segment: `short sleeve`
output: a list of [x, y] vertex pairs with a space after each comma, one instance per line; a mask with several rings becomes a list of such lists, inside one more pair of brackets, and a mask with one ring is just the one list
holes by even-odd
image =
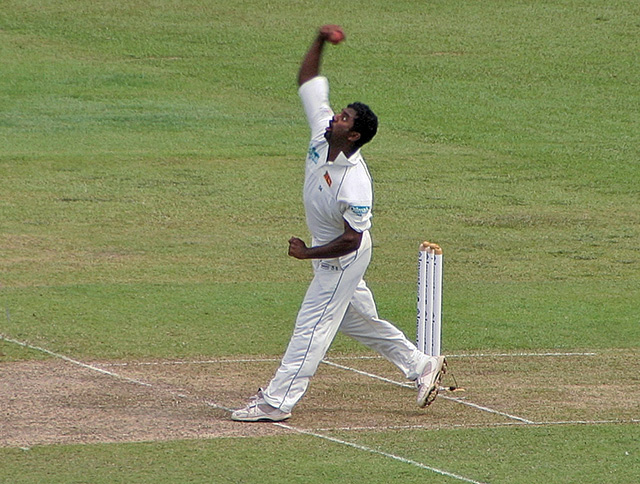
[[311, 131], [311, 137], [315, 138], [323, 134], [334, 114], [329, 103], [329, 86], [327, 78], [322, 76], [318, 76], [309, 80], [300, 86], [299, 93]]
[[343, 214], [343, 217], [348, 224], [357, 232], [363, 232], [371, 228], [372, 208], [368, 201], [356, 204], [345, 204], [344, 206], [345, 210]]

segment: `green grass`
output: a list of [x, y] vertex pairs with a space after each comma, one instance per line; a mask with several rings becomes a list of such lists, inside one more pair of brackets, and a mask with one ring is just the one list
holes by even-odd
[[[3, 330], [13, 337], [81, 358], [119, 359], [136, 358], [195, 358], [204, 356], [241, 354], [278, 355], [285, 349], [292, 327], [292, 320], [306, 288], [303, 282], [260, 282], [169, 284], [91, 284], [31, 289], [5, 290], [3, 301], [11, 317], [2, 324]], [[447, 291], [448, 296], [443, 309], [446, 322], [443, 331], [443, 346], [448, 353], [491, 349], [507, 351], [546, 349], [586, 349], [635, 348], [640, 337], [640, 330], [632, 302], [640, 297], [638, 287], [631, 283], [603, 289], [599, 282], [561, 282], [480, 283], [462, 284]], [[380, 311], [410, 335], [415, 331], [415, 286], [409, 283], [373, 284]], [[340, 334], [332, 349], [342, 352], [359, 353], [368, 352], [367, 348]], [[553, 305], [548, 303], [549, 294], [555, 290], [561, 293]]]
[[[597, 484], [603, 482], [636, 482], [640, 476], [637, 464], [640, 458], [637, 449], [637, 439], [634, 428], [626, 428], [615, 425], [604, 425], [592, 427], [570, 426], [535, 428], [489, 428], [476, 431], [438, 431], [435, 435], [417, 432], [392, 434], [390, 439], [380, 434], [364, 435], [358, 439], [361, 444], [374, 448], [384, 448], [389, 452], [405, 456], [443, 470], [455, 468], [459, 474], [485, 482], [524, 484], [535, 482], [576, 482]], [[435, 482], [450, 482], [444, 479]]]
[[[252, 439], [228, 439], [111, 445], [70, 445], [35, 447], [28, 450], [10, 449], [0, 454], [0, 480], [17, 484], [48, 482], [82, 483], [191, 483], [308, 482], [341, 483], [345, 482], [398, 483], [436, 482], [446, 484], [461, 481], [385, 457], [329, 442], [302, 436], [287, 436]], [[562, 426], [547, 428], [510, 428], [398, 432], [347, 435], [340, 438], [374, 450], [404, 456], [439, 470], [486, 482], [525, 484], [533, 482], [579, 482], [588, 484], [637, 482], [640, 477], [636, 429], [614, 425]]]
[[[465, 1], [358, 1], [343, 4], [273, 1], [9, 1], [0, 10], [0, 274], [1, 333], [81, 359], [178, 358], [282, 353], [310, 273], [308, 265], [286, 257], [287, 238], [306, 234], [300, 194], [307, 131], [294, 85], [297, 67], [320, 22], [343, 24], [348, 42], [327, 50], [323, 69], [332, 81], [332, 99], [336, 108], [357, 99], [369, 103], [381, 118], [380, 134], [365, 151], [375, 181], [374, 256], [368, 275], [382, 314], [413, 334], [417, 245], [425, 238], [441, 243], [445, 251], [444, 348], [451, 352], [637, 348], [640, 340], [640, 216], [638, 212], [640, 141], [639, 4], [631, 0]], [[83, 471], [96, 468], [91, 482], [155, 482], [159, 474], [169, 482], [208, 482], [214, 469], [223, 469], [228, 482], [243, 482], [235, 464], [260, 456], [246, 481], [281, 482], [271, 469], [285, 457], [288, 482], [359, 482], [424, 482], [424, 471], [332, 445], [291, 437], [280, 439], [36, 448], [30, 452], [2, 449], [0, 470], [17, 482], [83, 482]], [[495, 482], [635, 482], [633, 467], [625, 467], [635, 428], [601, 426], [542, 429], [482, 429], [436, 434], [443, 453], [433, 464]], [[403, 435], [383, 433], [362, 439], [410, 456], [416, 449], [399, 443], [416, 438], [423, 449], [433, 444], [432, 432]], [[42, 357], [4, 342], [0, 346], [0, 362]], [[358, 354], [365, 350], [348, 339], [338, 338], [334, 349]], [[528, 447], [524, 461], [510, 449]], [[568, 448], [566, 441], [595, 443]], [[449, 482], [448, 478], [430, 477], [431, 482]], [[139, 462], [127, 458], [133, 449]]]

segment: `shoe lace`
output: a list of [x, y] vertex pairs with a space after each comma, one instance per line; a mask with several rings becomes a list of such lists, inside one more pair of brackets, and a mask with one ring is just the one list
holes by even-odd
[[263, 389], [261, 388], [260, 387], [255, 395], [249, 398], [249, 401], [250, 403], [262, 400], [263, 400]]

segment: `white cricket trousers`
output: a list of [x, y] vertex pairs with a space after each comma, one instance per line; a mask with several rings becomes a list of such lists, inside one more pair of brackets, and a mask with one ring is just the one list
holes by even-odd
[[338, 259], [313, 261], [314, 275], [301, 306], [292, 336], [279, 368], [263, 394], [265, 401], [270, 405], [289, 413], [306, 392], [310, 380], [330, 346], [338, 330], [370, 347], [393, 363], [411, 380], [417, 379], [431, 358], [418, 350], [399, 329], [387, 321], [379, 318], [373, 297], [363, 278], [371, 258], [371, 240], [369, 232], [365, 230], [359, 250]]

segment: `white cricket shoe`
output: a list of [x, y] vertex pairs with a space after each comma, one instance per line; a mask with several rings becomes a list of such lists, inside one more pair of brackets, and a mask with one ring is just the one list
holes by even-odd
[[442, 377], [446, 372], [447, 363], [444, 356], [437, 356], [437, 364], [428, 363], [425, 369], [416, 381], [418, 388], [417, 405], [422, 408], [431, 404], [437, 396], [440, 388]]
[[249, 398], [249, 401], [250, 403], [258, 401], [260, 402], [264, 402], [263, 395], [263, 389], [260, 387], [255, 395]]
[[257, 395], [251, 398], [248, 405], [241, 409], [236, 410], [231, 414], [231, 419], [235, 421], [250, 422], [268, 421], [277, 422], [285, 420], [291, 417], [291, 412], [285, 412], [266, 403], [262, 396], [262, 389], [260, 389]]

